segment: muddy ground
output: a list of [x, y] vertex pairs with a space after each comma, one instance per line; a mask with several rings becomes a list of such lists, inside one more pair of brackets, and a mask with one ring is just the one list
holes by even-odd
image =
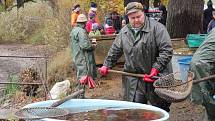
[[[107, 77], [98, 79], [97, 87], [95, 89], [91, 90], [88, 89], [86, 94], [88, 98], [112, 99], [115, 100], [122, 100], [121, 81], [121, 75], [115, 74], [111, 74]], [[170, 117], [169, 121], [201, 121], [202, 113], [202, 107], [200, 106], [194, 106], [187, 100], [179, 103], [175, 103], [171, 105]], [[15, 99], [7, 99], [2, 102], [1, 101], [1, 106], [0, 115], [4, 115], [3, 112], [6, 113], [3, 109], [11, 109], [13, 110], [18, 109], [27, 104], [45, 99], [41, 99], [27, 97], [22, 94], [18, 94], [13, 98]], [[20, 52], [27, 51], [31, 54], [29, 55], [36, 55], [42, 52], [37, 52], [42, 49], [38, 45], [38, 47], [27, 46], [23, 47], [19, 47], [13, 46], [14, 47], [9, 46], [5, 46], [1, 45], [0, 48], [1, 54], [7, 55], [12, 54], [12, 55], [16, 54], [16, 55]], [[8, 76], [9, 75], [4, 75], [7, 71], [5, 70], [15, 69], [19, 70], [20, 69], [22, 65], [18, 64], [16, 64], [17, 60], [15, 59], [8, 59], [11, 61], [6, 61], [5, 58], [0, 58], [0, 79], [3, 79], [2, 80]], [[28, 64], [33, 62], [29, 62], [29, 60], [23, 59], [19, 61], [21, 61]], [[11, 49], [14, 50], [14, 48], [18, 48], [16, 49], [20, 51], [11, 51]], [[34, 51], [29, 51], [31, 48]], [[26, 47], [30, 49], [26, 50]], [[25, 65], [27, 64], [22, 64]], [[2, 96], [1, 99], [3, 98]]]

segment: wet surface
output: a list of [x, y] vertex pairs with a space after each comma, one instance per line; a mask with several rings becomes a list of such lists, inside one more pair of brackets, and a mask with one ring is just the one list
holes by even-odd
[[94, 111], [84, 112], [80, 113], [72, 114], [69, 116], [68, 120], [73, 121], [107, 121], [146, 121], [159, 119], [163, 117], [163, 114], [160, 112], [153, 111], [142, 109], [133, 109], [115, 110], [111, 110], [101, 109], [103, 110], [98, 110]]

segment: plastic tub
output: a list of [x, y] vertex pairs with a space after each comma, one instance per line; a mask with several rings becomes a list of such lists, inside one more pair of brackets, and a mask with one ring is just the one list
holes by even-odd
[[178, 59], [179, 67], [181, 75], [180, 74], [180, 79], [183, 81], [187, 81], [187, 78], [190, 65], [190, 61], [192, 60], [192, 56], [188, 56]]
[[[74, 113], [90, 111], [102, 109], [112, 109], [116, 110], [125, 109], [143, 109], [160, 112], [161, 113], [163, 114], [163, 117], [159, 119], [153, 120], [154, 121], [164, 121], [168, 119], [169, 118], [169, 114], [165, 111], [164, 110], [154, 106], [150, 105], [137, 103], [124, 101], [113, 100], [95, 99], [73, 99], [69, 100], [57, 107], [62, 108], [69, 110], [72, 113]], [[49, 100], [47, 101], [38, 102], [27, 105], [24, 107], [22, 108], [37, 107], [48, 107], [57, 100]]]
[[188, 34], [186, 38], [188, 45], [190, 48], [196, 48], [200, 46], [203, 41], [204, 41], [207, 36], [207, 34]]

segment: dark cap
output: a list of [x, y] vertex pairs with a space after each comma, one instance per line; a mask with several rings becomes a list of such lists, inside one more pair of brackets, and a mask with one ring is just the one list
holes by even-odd
[[143, 5], [141, 3], [137, 2], [131, 2], [129, 3], [128, 3], [125, 9], [125, 11], [127, 15], [131, 13], [139, 11], [143, 11]]
[[77, 8], [81, 6], [78, 4], [77, 3], [74, 7], [75, 10]]
[[90, 7], [97, 8], [97, 4], [95, 2], [91, 2], [90, 5]]

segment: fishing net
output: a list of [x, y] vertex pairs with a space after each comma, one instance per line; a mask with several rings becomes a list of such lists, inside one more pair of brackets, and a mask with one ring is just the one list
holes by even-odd
[[179, 72], [175, 73], [172, 73], [168, 75], [162, 77], [156, 80], [153, 84], [153, 85], [155, 88], [155, 93], [160, 97], [164, 99], [169, 102], [179, 102], [185, 100], [189, 95], [191, 91], [193, 83], [194, 73], [192, 72], [188, 72], [187, 81], [183, 81], [179, 79], [181, 73]]
[[24, 108], [16, 112], [15, 115], [18, 119], [30, 119], [32, 120], [44, 118], [57, 118], [65, 116], [69, 114], [69, 111], [68, 111], [64, 109], [52, 107], [36, 107], [34, 108]]

